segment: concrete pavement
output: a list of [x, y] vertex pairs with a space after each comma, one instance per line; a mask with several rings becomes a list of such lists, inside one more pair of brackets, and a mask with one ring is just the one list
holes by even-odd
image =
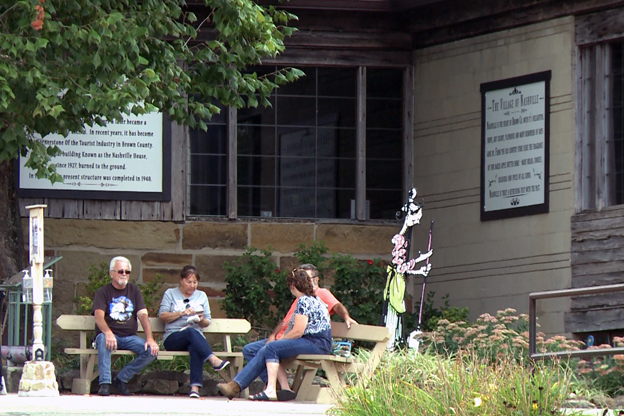
[[107, 416], [126, 415], [147, 416], [172, 415], [189, 416], [209, 415], [220, 416], [237, 416], [324, 415], [331, 406], [311, 403], [289, 402], [256, 402], [243, 399], [229, 400], [225, 398], [217, 397], [194, 399], [178, 396], [134, 396], [130, 397], [118, 396], [102, 397], [95, 395], [78, 395], [64, 394], [57, 397], [21, 397], [16, 394], [0, 395], [0, 415], [15, 416], [37, 415], [82, 416]]

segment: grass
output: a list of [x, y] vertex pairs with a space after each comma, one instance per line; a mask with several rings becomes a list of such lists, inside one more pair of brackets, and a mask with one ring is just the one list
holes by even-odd
[[503, 359], [493, 365], [474, 355], [461, 353], [451, 357], [428, 353], [418, 354], [411, 350], [401, 352], [386, 353], [382, 362], [372, 379], [356, 383], [342, 390], [337, 396], [337, 405], [328, 413], [336, 416], [383, 415], [462, 416], [512, 416], [563, 415], [561, 409], [570, 392], [572, 377], [570, 371], [559, 365], [536, 364], [532, 367], [520, 365], [516, 360]]

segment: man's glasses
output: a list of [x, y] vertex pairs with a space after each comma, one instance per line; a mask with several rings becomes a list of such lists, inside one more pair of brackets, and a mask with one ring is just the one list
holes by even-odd
[[185, 308], [188, 309], [192, 306], [188, 303], [191, 301], [187, 298], [188, 299], [184, 299], [183, 301], [186, 305]]
[[121, 275], [130, 275], [131, 273], [131, 271], [129, 270], [115, 270], [115, 272]]

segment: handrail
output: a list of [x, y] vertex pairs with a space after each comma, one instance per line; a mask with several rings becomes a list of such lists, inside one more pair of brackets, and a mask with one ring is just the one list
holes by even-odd
[[612, 355], [620, 353], [624, 353], [624, 348], [595, 349], [589, 350], [567, 351], [562, 351], [543, 353], [536, 353], [536, 300], [543, 299], [589, 295], [604, 293], [611, 293], [624, 291], [624, 284], [617, 284], [613, 285], [608, 285], [580, 288], [535, 292], [529, 294], [529, 355], [531, 359], [546, 359], [563, 358], [582, 357], [606, 355]]

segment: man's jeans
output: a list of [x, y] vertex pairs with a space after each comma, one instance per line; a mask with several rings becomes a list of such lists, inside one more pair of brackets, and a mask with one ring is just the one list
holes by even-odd
[[[130, 350], [137, 354], [137, 358], [129, 363], [118, 373], [117, 378], [126, 384], [130, 379], [153, 361], [157, 357], [151, 355], [151, 348], [145, 349], [145, 339], [135, 335], [132, 336], [122, 337], [115, 336], [117, 340], [117, 348], [120, 350]], [[111, 384], [111, 351], [106, 348], [106, 338], [104, 333], [99, 333], [95, 340], [98, 352], [99, 384]]]
[[[263, 371], [266, 375], [266, 362], [278, 362], [282, 359], [292, 358], [300, 354], [324, 354], [328, 353], [306, 338], [298, 338], [296, 339], [282, 339], [268, 343], [257, 350], [255, 357], [237, 374], [234, 380], [242, 389], [247, 388]], [[257, 344], [263, 341], [257, 341], [251, 344]]]
[[164, 342], [164, 347], [169, 351], [189, 351], [190, 357], [190, 386], [197, 386], [201, 387], [203, 383], [203, 370], [204, 362], [214, 355], [209, 344], [204, 336], [196, 330], [188, 327], [187, 329], [170, 334]]

